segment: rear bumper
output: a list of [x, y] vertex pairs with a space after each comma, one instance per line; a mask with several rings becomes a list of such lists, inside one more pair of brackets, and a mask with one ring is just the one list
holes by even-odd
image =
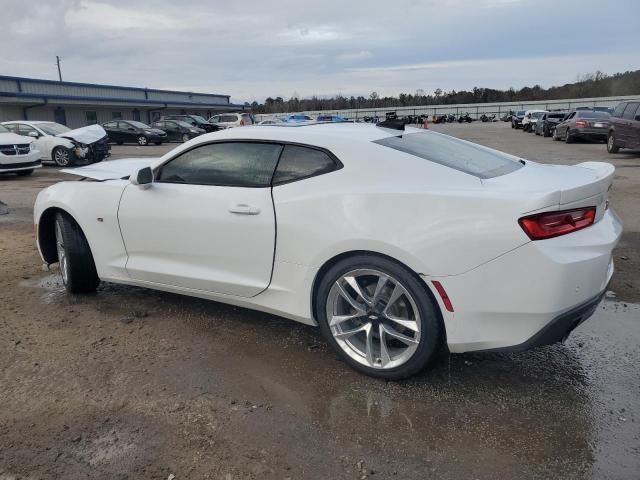
[[583, 137], [606, 139], [608, 134], [608, 128], [578, 128], [572, 130], [572, 134], [573, 133], [578, 136]]
[[593, 313], [590, 309], [601, 297], [613, 274], [612, 252], [618, 242], [622, 232], [622, 225], [615, 213], [608, 209], [600, 221], [592, 226], [570, 234], [546, 240], [530, 242], [464, 274], [439, 278], [454, 306], [454, 313], [448, 313], [442, 307], [449, 349], [453, 352], [521, 350], [562, 340], [574, 328]]

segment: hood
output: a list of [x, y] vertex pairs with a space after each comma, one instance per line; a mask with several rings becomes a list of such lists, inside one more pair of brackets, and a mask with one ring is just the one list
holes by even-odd
[[7, 144], [13, 145], [14, 144], [28, 144], [32, 143], [34, 139], [30, 137], [23, 136], [12, 133], [0, 133], [0, 144], [4, 145]]
[[148, 166], [154, 167], [160, 159], [155, 157], [148, 157], [146, 158], [135, 158], [116, 160], [97, 163], [82, 167], [74, 168], [69, 168], [61, 170], [62, 172], [83, 177], [102, 181], [126, 178], [141, 169]]
[[56, 136], [69, 139], [85, 144], [90, 144], [95, 142], [101, 139], [107, 135], [106, 131], [99, 125], [92, 125], [83, 127], [60, 134]]

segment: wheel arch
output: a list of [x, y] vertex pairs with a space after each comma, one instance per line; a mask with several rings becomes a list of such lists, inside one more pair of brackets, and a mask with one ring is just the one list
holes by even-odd
[[37, 225], [37, 243], [44, 261], [49, 265], [58, 262], [58, 255], [56, 246], [55, 229], [55, 218], [58, 213], [62, 213], [69, 219], [75, 223], [86, 237], [82, 228], [75, 218], [66, 210], [55, 205], [44, 210], [40, 216]]
[[432, 302], [441, 326], [442, 338], [441, 337], [442, 345], [446, 346], [446, 323], [444, 319], [440, 304], [437, 299], [435, 293], [425, 280], [423, 276], [405, 263], [391, 256], [374, 251], [368, 250], [351, 250], [340, 253], [325, 261], [315, 274], [312, 284], [311, 291], [311, 314], [314, 321], [318, 324], [317, 301], [316, 303], [317, 292], [322, 279], [331, 267], [340, 261], [353, 256], [364, 255], [368, 255], [386, 259], [393, 262], [406, 269], [416, 278]]

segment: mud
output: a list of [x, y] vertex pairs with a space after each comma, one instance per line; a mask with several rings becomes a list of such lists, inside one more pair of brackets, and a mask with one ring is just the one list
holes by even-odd
[[[640, 470], [640, 325], [637, 210], [638, 168], [620, 167], [612, 195], [612, 205], [630, 227], [618, 252], [617, 269], [611, 293], [592, 318], [576, 330], [565, 344], [513, 355], [442, 355], [420, 377], [404, 382], [385, 382], [364, 377], [343, 366], [314, 329], [273, 316], [211, 302], [137, 288], [103, 284], [95, 295], [68, 296], [55, 271], [43, 272], [33, 244], [31, 205], [39, 189], [63, 177], [50, 167], [29, 178], [0, 178], [0, 197], [11, 209], [0, 221], [0, 479], [29, 478], [167, 479], [171, 473], [178, 479], [258, 479], [493, 478], [636, 479]], [[477, 136], [489, 145], [499, 131], [507, 150], [507, 136], [520, 149], [523, 141], [544, 145], [560, 156], [574, 147], [512, 131], [499, 125], [452, 126], [451, 133]], [[603, 145], [575, 145], [585, 158], [607, 159]], [[639, 164], [640, 158], [627, 156], [620, 163]]]

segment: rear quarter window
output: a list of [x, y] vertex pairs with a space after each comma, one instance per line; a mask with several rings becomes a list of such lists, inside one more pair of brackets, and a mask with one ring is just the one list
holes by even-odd
[[380, 145], [442, 165], [484, 179], [505, 175], [521, 168], [523, 165], [505, 154], [463, 141], [453, 137], [432, 132], [420, 132], [384, 138], [373, 142]]

